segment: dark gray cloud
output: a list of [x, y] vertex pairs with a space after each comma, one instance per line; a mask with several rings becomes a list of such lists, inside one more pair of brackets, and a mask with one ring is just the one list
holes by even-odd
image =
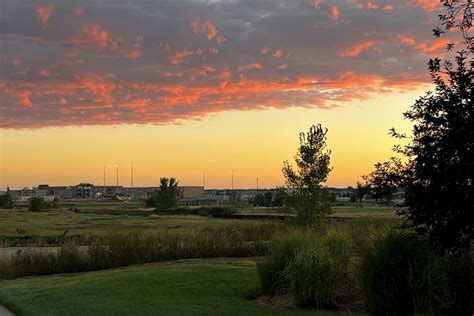
[[260, 0], [208, 1], [184, 0], [153, 1], [149, 0], [28, 1], [0, 0], [0, 94], [1, 128], [33, 128], [51, 126], [140, 123], [167, 124], [178, 120], [199, 118], [213, 112], [273, 107], [282, 108], [298, 106], [327, 108], [343, 106], [347, 103], [368, 98], [375, 94], [413, 89], [426, 82], [426, 61], [430, 56], [443, 53], [446, 40], [434, 41], [430, 31], [436, 23], [436, 14], [428, 1], [370, 1]]

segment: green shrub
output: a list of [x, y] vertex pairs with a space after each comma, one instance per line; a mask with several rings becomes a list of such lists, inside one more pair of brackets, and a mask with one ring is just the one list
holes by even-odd
[[419, 256], [417, 247], [413, 237], [396, 230], [386, 230], [378, 232], [374, 237], [371, 245], [362, 253], [361, 272], [363, 289], [366, 297], [366, 302], [370, 312], [375, 315], [400, 315], [413, 314], [414, 310], [414, 305], [413, 298], [414, 294], [409, 281], [410, 272]]
[[350, 260], [352, 244], [350, 236], [347, 231], [330, 229], [307, 248], [300, 250], [285, 271], [285, 276], [288, 281], [290, 291], [293, 295], [297, 306], [323, 308], [332, 308], [336, 305], [335, 291], [348, 276], [348, 269]]
[[414, 313], [434, 315], [472, 315], [472, 263], [469, 254], [460, 252], [443, 254], [435, 249], [425, 240], [413, 235], [394, 230], [387, 230], [377, 233], [370, 246], [363, 253], [361, 265], [361, 271], [362, 283], [367, 305], [372, 315], [410, 315]]
[[293, 261], [298, 252], [307, 247], [317, 238], [316, 234], [304, 229], [300, 229], [298, 230], [294, 230], [284, 233], [273, 240], [270, 246], [270, 256], [257, 260], [257, 266], [260, 286], [263, 293], [268, 294], [284, 293], [288, 291], [288, 281], [285, 277], [284, 272], [289, 264]]
[[47, 206], [47, 204], [42, 197], [33, 197], [29, 199], [29, 205], [28, 210], [34, 212], [39, 212], [44, 210]]

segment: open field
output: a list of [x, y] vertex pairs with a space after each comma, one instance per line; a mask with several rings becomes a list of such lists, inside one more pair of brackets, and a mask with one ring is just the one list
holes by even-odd
[[[77, 213], [69, 211], [58, 211], [54, 210], [45, 212], [30, 212], [21, 210], [0, 210], [0, 221], [2, 224], [0, 230], [0, 235], [18, 235], [17, 229], [25, 232], [22, 234], [39, 236], [60, 235], [67, 229], [70, 229], [67, 235], [82, 235], [86, 236], [97, 235], [104, 235], [112, 233], [126, 233], [141, 232], [141, 233], [161, 231], [173, 231], [174, 233], [187, 232], [197, 229], [204, 229], [210, 227], [218, 227], [231, 225], [242, 221], [234, 220], [226, 220], [207, 217], [191, 216], [153, 216], [149, 217], [118, 215], [104, 215]], [[249, 223], [261, 223], [261, 221], [245, 221]]]
[[255, 300], [258, 294], [256, 270], [253, 260], [231, 259], [216, 259], [214, 260], [188, 260], [177, 262], [137, 266], [103, 271], [44, 277], [32, 277], [7, 281], [0, 281], [0, 303], [5, 305], [18, 315], [149, 315], [157, 314], [178, 315], [229, 314], [234, 315], [313, 315], [320, 316], [341, 315], [341, 313], [288, 309], [273, 309], [257, 304]]

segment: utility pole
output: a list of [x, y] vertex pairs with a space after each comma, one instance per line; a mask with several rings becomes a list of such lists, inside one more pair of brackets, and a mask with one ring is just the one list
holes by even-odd
[[133, 199], [133, 162], [129, 163], [131, 164], [131, 191], [130, 198]]
[[205, 172], [203, 172], [202, 175], [202, 185], [204, 189], [205, 187]]
[[259, 185], [259, 178], [256, 178], [256, 187], [257, 193], [258, 195]]
[[233, 170], [230, 171], [231, 175], [231, 190], [233, 193], [234, 187], [234, 183]]

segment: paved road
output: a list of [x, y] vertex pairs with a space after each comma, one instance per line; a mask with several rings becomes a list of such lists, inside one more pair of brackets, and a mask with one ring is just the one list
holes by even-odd
[[0, 305], [0, 316], [14, 316], [14, 314], [4, 307], [5, 306]]

